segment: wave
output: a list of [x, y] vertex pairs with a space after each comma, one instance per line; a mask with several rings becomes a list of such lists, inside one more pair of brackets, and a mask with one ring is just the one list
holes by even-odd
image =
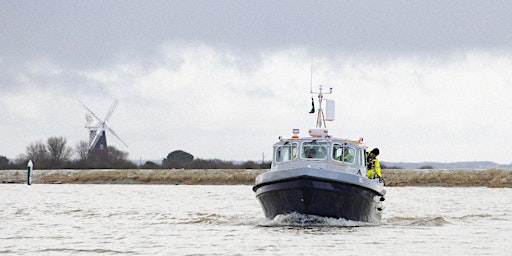
[[317, 226], [340, 227], [352, 227], [371, 226], [375, 226], [381, 223], [374, 223], [354, 221], [348, 220], [342, 218], [336, 219], [338, 218], [323, 217], [314, 215], [310, 215], [297, 213], [291, 213], [289, 214], [281, 214], [277, 215], [273, 220], [265, 219], [260, 222], [259, 226], [267, 227], [284, 226], [296, 226], [300, 227], [307, 226]]
[[180, 224], [184, 225], [193, 224], [219, 225], [242, 226], [247, 226], [245, 225], [252, 226], [257, 225], [258, 221], [253, 218], [249, 216], [239, 214], [237, 215], [224, 215], [213, 213], [192, 213], [189, 217], [185, 218], [179, 218], [174, 224]]
[[316, 226], [323, 227], [350, 227], [373, 226], [380, 225], [380, 223], [370, 223], [366, 222], [352, 221], [341, 218], [340, 219], [295, 213], [277, 215], [274, 219], [269, 219], [265, 218], [255, 219], [249, 216], [237, 215], [230, 216], [211, 213], [195, 213], [186, 218], [181, 218], [177, 220], [176, 224], [188, 225], [191, 224], [222, 225], [246, 225], [250, 226], [273, 227], [285, 226], [298, 227]]
[[439, 216], [436, 216], [432, 217], [393, 217], [385, 220], [384, 224], [393, 225], [415, 226], [428, 226], [426, 227], [435, 226], [442, 226], [446, 224], [451, 224], [443, 217]]
[[63, 248], [48, 248], [40, 250], [36, 252], [49, 253], [93, 253], [110, 254], [114, 253], [115, 254], [124, 254], [122, 255], [129, 254], [138, 254], [137, 252], [133, 251], [122, 251], [106, 249], [99, 248], [93, 249], [83, 249]]
[[211, 224], [217, 222], [221, 219], [221, 215], [215, 214], [209, 214], [197, 213], [198, 216], [193, 216], [192, 218], [183, 220], [178, 222], [177, 224], [197, 224], [202, 223]]
[[447, 220], [451, 220], [457, 222], [461, 221], [464, 222], [481, 221], [482, 219], [495, 218], [497, 217], [490, 214], [482, 213], [475, 214], [469, 214], [461, 216], [455, 217], [448, 217], [446, 218], [441, 216], [423, 217], [392, 217], [387, 219], [382, 222], [387, 225], [392, 225], [415, 226], [425, 226], [429, 227], [436, 226], [443, 226], [447, 224], [454, 224]]
[[459, 217], [455, 217], [455, 219], [463, 220], [474, 219], [483, 218], [487, 218], [492, 217], [492, 215], [483, 213], [479, 214], [470, 214]]

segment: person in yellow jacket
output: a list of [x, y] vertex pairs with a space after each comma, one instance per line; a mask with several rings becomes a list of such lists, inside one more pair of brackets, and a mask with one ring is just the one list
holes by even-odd
[[368, 152], [367, 161], [368, 163], [367, 176], [372, 179], [377, 178], [382, 179], [382, 177], [380, 163], [377, 157], [379, 154], [379, 148], [375, 148]]

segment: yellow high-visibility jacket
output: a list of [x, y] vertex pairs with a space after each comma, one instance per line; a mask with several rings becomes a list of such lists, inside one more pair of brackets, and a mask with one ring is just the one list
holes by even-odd
[[378, 159], [378, 158], [375, 157], [375, 158], [371, 160], [374, 163], [372, 164], [373, 168], [371, 169], [369, 169], [368, 168], [367, 173], [368, 178], [374, 178], [376, 174], [378, 176], [376, 177], [382, 178], [380, 163]]

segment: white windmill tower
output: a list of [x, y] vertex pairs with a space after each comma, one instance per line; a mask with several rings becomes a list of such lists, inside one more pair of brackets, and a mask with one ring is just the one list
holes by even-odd
[[105, 131], [107, 130], [119, 140], [123, 144], [128, 147], [126, 143], [109, 127], [108, 128], [107, 123], [118, 106], [120, 102], [116, 99], [111, 106], [104, 119], [102, 120], [93, 112], [82, 102], [80, 102], [83, 106], [89, 113], [86, 113], [86, 123], [85, 128], [89, 128], [89, 150], [97, 149], [101, 150], [107, 147], [107, 144]]

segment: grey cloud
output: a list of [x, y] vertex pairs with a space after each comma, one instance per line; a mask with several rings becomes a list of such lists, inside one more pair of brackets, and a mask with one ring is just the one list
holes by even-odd
[[158, 46], [167, 41], [198, 41], [247, 53], [293, 46], [309, 46], [311, 39], [311, 27], [315, 30], [315, 46], [320, 52], [331, 53], [369, 52], [375, 54], [451, 51], [463, 48], [509, 48], [512, 31], [512, 2], [506, 1], [400, 1], [394, 2], [376, 1], [135, 1], [3, 1], [0, 5], [3, 10], [1, 21], [3, 39], [0, 46], [5, 54], [12, 58], [52, 57], [71, 65], [102, 65], [117, 61], [115, 57], [130, 53], [133, 58], [143, 58], [154, 55]]
[[314, 54], [326, 57], [364, 55], [373, 57], [417, 54], [439, 56], [474, 49], [481, 49], [493, 51], [509, 51], [512, 44], [512, 1], [467, 1], [290, 1], [0, 1], [0, 67], [0, 87], [16, 87], [16, 76], [30, 60], [46, 59], [67, 70], [98, 70], [122, 63], [134, 63], [147, 69], [162, 65], [162, 47], [168, 44], [202, 44], [236, 53], [243, 64], [258, 63], [262, 52], [270, 52], [296, 46], [309, 48], [312, 41]]

